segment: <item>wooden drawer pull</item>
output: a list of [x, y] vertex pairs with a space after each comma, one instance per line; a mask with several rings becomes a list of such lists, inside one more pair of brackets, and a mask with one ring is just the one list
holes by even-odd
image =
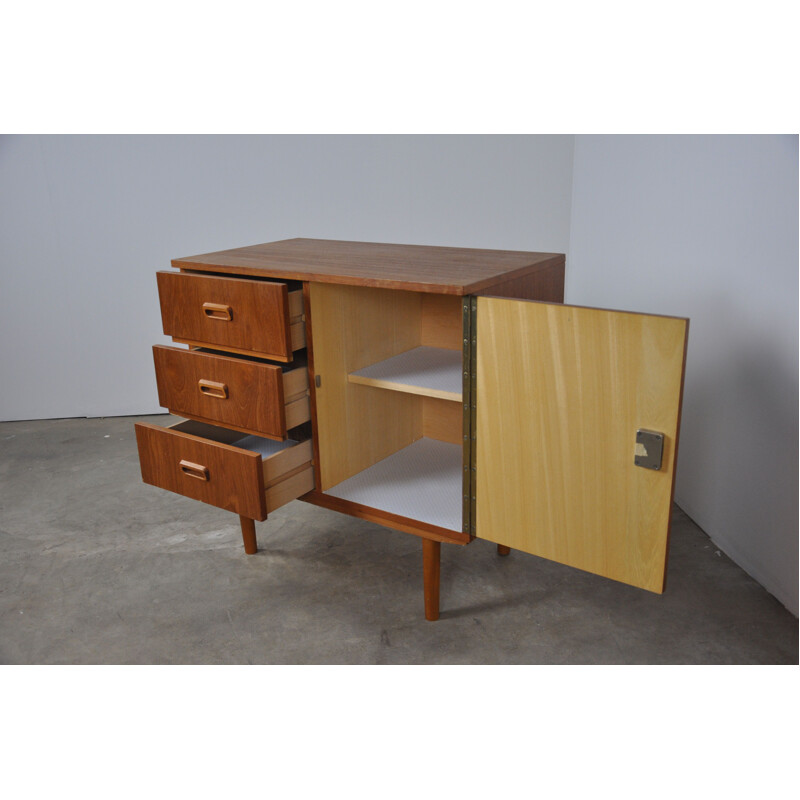
[[211, 303], [203, 303], [203, 311], [208, 318], [224, 321], [232, 321], [232, 308], [226, 305]]
[[208, 396], [223, 399], [228, 399], [228, 388], [226, 384], [202, 379], [198, 381], [198, 385], [200, 392]]
[[179, 465], [182, 472], [188, 476], [204, 481], [209, 481], [209, 471], [207, 467], [185, 460], [180, 460]]

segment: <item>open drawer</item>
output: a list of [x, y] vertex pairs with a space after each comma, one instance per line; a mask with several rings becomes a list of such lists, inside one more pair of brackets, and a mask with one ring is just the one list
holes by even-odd
[[167, 428], [147, 423], [136, 423], [135, 428], [143, 482], [237, 513], [254, 520], [264, 520], [270, 512], [314, 489], [311, 441], [274, 441], [188, 420]]
[[306, 345], [302, 290], [289, 291], [287, 283], [179, 272], [158, 272], [157, 277], [164, 333], [177, 341], [196, 346], [210, 346], [285, 362], [293, 360], [293, 352]]
[[219, 423], [253, 435], [285, 440], [288, 430], [310, 420], [310, 400], [308, 390], [308, 373], [305, 367], [291, 369], [250, 359], [158, 345], [153, 347], [154, 363], [160, 404], [172, 413], [204, 422]]

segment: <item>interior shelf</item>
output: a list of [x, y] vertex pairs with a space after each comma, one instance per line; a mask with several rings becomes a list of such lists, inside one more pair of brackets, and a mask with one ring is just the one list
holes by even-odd
[[427, 438], [422, 438], [328, 490], [325, 494], [354, 502], [372, 508], [396, 514], [450, 530], [458, 531], [462, 530], [462, 446]]
[[432, 347], [418, 347], [393, 357], [353, 372], [348, 375], [348, 382], [373, 386], [408, 393], [456, 401], [462, 401], [462, 352]]

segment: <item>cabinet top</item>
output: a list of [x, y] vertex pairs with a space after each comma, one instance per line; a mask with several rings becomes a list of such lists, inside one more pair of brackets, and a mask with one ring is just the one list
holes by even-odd
[[325, 240], [297, 238], [175, 259], [171, 263], [175, 268], [265, 277], [357, 285], [456, 295], [472, 294], [489, 286], [559, 264], [564, 264], [564, 254]]

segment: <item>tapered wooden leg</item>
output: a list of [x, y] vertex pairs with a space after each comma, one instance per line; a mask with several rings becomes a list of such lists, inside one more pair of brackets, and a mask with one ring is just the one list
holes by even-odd
[[440, 556], [441, 542], [423, 539], [423, 559], [425, 620], [436, 621], [439, 617], [440, 571]]
[[244, 545], [245, 553], [249, 555], [257, 553], [257, 541], [254, 520], [240, 515], [240, 520]]
[[510, 554], [511, 550], [510, 546], [507, 546], [499, 544], [497, 546], [497, 552], [499, 556], [507, 556]]

